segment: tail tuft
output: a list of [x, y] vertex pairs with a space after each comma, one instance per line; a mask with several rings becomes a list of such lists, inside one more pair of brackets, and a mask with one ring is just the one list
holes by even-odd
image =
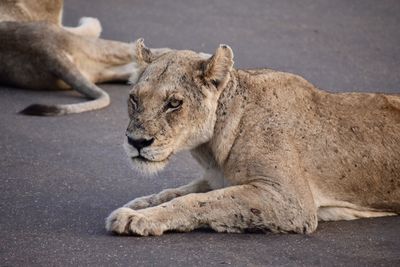
[[35, 104], [28, 106], [28, 107], [18, 113], [25, 115], [40, 116], [53, 116], [62, 115], [62, 109], [56, 106], [45, 105], [39, 104]]

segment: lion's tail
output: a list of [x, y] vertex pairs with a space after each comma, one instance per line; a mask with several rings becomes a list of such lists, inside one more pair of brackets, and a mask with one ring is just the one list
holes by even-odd
[[86, 102], [74, 104], [58, 104], [54, 105], [34, 104], [29, 106], [20, 112], [20, 114], [42, 116], [51, 116], [71, 114], [100, 109], [106, 107], [110, 104], [110, 98], [108, 94], [87, 79], [70, 60], [70, 59], [65, 56], [60, 56], [51, 62], [54, 70], [54, 75], [65, 82], [75, 90], [92, 100]]

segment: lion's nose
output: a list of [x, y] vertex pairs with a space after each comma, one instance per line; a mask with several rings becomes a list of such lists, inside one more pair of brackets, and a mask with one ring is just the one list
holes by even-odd
[[148, 139], [134, 139], [128, 136], [127, 138], [130, 145], [134, 147], [138, 150], [142, 149], [142, 148], [150, 146], [154, 141], [154, 138]]

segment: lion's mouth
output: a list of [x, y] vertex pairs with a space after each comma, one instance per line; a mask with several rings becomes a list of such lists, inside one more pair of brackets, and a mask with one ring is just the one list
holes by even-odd
[[146, 157], [141, 155], [136, 155], [138, 156], [130, 156], [131, 166], [135, 169], [143, 173], [151, 174], [156, 173], [160, 171], [167, 165], [169, 158], [170, 157], [164, 158], [153, 158], [153, 157], [150, 159]]
[[168, 161], [170, 156], [166, 157], [165, 159], [155, 160], [156, 159], [151, 160], [141, 155], [139, 155], [135, 157], [131, 157], [131, 160], [143, 163], [157, 163], [166, 162]]
[[132, 160], [135, 160], [143, 162], [150, 162], [152, 161], [146, 158], [141, 155], [139, 155], [135, 157], [131, 157]]

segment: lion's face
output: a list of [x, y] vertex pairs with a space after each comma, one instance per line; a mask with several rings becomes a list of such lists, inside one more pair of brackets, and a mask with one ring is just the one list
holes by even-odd
[[154, 172], [163, 168], [174, 153], [186, 149], [191, 149], [209, 140], [212, 136], [216, 115], [215, 116], [220, 91], [218, 87], [222, 81], [216, 80], [209, 82], [203, 74], [210, 60], [206, 60], [198, 54], [190, 51], [178, 51], [168, 53], [147, 63], [143, 73], [129, 94], [128, 111], [130, 120], [126, 133], [125, 149], [133, 164], [139, 170], [147, 172]]

